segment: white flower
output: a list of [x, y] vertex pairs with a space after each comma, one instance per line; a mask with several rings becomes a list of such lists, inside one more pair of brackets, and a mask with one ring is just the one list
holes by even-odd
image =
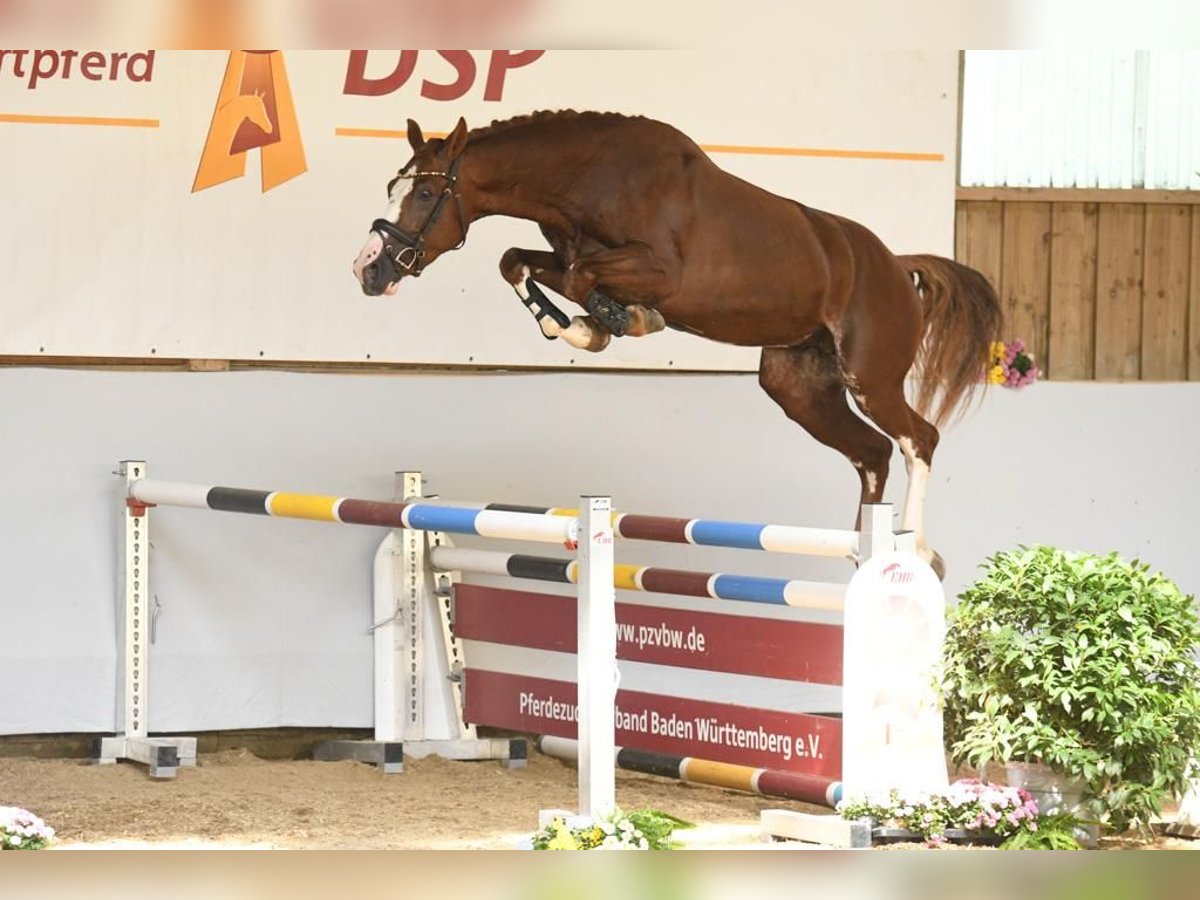
[[10, 846], [20, 846], [21, 842], [22, 842], [20, 837], [16, 835], [12, 835], [9, 839]]
[[638, 842], [638, 846], [640, 850], [645, 850], [649, 849], [648, 842], [646, 838], [642, 837]]

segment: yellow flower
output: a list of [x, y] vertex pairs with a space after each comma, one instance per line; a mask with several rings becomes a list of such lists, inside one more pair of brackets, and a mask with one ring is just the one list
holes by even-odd
[[995, 342], [990, 345], [991, 362], [995, 364], [1001, 362], [1006, 358], [1007, 350], [1005, 343], [1001, 342]]
[[547, 850], [577, 850], [579, 848], [570, 830], [562, 819], [555, 819], [551, 826], [554, 835], [547, 845]]
[[998, 364], [989, 370], [988, 375], [988, 382], [991, 384], [1002, 384], [1005, 380], [1005, 376], [1003, 368]]

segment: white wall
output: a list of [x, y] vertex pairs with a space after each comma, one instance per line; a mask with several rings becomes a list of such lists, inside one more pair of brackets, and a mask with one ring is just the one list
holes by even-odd
[[1200, 91], [1200, 50], [1056, 50], [968, 50], [964, 64], [961, 181], [967, 186], [1186, 189], [1200, 189], [1200, 114], [1194, 99]]
[[[144, 457], [157, 478], [388, 498], [394, 469], [423, 468], [431, 489], [450, 499], [566, 504], [585, 492], [611, 492], [618, 507], [629, 511], [845, 527], [853, 518], [858, 481], [846, 463], [791, 425], [747, 376], [665, 376], [598, 374], [382, 377], [261, 373], [186, 374], [9, 370], [0, 371], [0, 431], [8, 463], [0, 472], [3, 571], [0, 594], [0, 733], [112, 730], [115, 716], [117, 479], [109, 473], [118, 459]], [[379, 531], [184, 510], [154, 511], [152, 591], [164, 606], [153, 651], [152, 730], [285, 726], [368, 726], [371, 718], [370, 561]], [[932, 540], [949, 561], [949, 592], [961, 590], [985, 555], [1023, 541], [1047, 541], [1098, 552], [1116, 549], [1159, 566], [1190, 592], [1200, 591], [1200, 565], [1186, 503], [1200, 479], [1200, 422], [1182, 412], [1200, 405], [1200, 385], [1046, 384], [1019, 392], [993, 391], [980, 409], [948, 433], [939, 452], [928, 504]], [[845, 577], [848, 564], [631, 543], [617, 548], [621, 558], [684, 567], [811, 577]], [[899, 461], [889, 493], [899, 499], [904, 486]]]

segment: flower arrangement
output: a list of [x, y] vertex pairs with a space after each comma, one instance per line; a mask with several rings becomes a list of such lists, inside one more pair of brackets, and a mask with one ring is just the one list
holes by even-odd
[[932, 845], [946, 842], [948, 832], [963, 831], [971, 839], [997, 839], [1006, 841], [1018, 835], [1038, 832], [1038, 811], [1036, 801], [1023, 789], [981, 783], [977, 780], [960, 780], [950, 785], [945, 791], [928, 793], [902, 793], [896, 790], [844, 800], [837, 808], [844, 819], [870, 819], [881, 827], [912, 832]]
[[989, 365], [985, 375], [987, 383], [1001, 385], [1012, 388], [1019, 388], [1034, 383], [1040, 376], [1040, 372], [1034, 363], [1034, 358], [1023, 341], [1018, 339], [1009, 343], [999, 342], [993, 343], [990, 348]]
[[534, 850], [580, 850], [603, 849], [630, 850], [673, 850], [679, 845], [671, 840], [674, 830], [694, 827], [693, 824], [656, 810], [639, 810], [626, 814], [617, 809], [609, 814], [592, 818], [583, 816], [554, 818], [547, 826], [533, 836], [532, 845]]
[[54, 838], [55, 832], [42, 819], [22, 808], [0, 806], [0, 850], [37, 850], [45, 848]]

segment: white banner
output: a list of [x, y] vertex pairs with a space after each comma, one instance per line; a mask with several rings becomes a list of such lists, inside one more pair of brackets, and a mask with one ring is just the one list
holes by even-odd
[[180, 51], [0, 50], [0, 292], [4, 313], [0, 354], [65, 356], [736, 370], [757, 368], [757, 353], [674, 333], [616, 341], [601, 355], [584, 354], [559, 341], [547, 342], [498, 272], [499, 257], [508, 247], [546, 248], [532, 223], [495, 219], [475, 223], [466, 247], [435, 262], [418, 281], [406, 280], [395, 299], [367, 300], [349, 271], [371, 221], [383, 211], [387, 181], [410, 155], [401, 133], [412, 116], [430, 133], [447, 132], [461, 115], [473, 126], [539, 109], [597, 109], [649, 115], [675, 125], [708, 149], [720, 166], [779, 194], [860, 220], [898, 252], [952, 251], [958, 63], [954, 51], [880, 53], [640, 51]]

